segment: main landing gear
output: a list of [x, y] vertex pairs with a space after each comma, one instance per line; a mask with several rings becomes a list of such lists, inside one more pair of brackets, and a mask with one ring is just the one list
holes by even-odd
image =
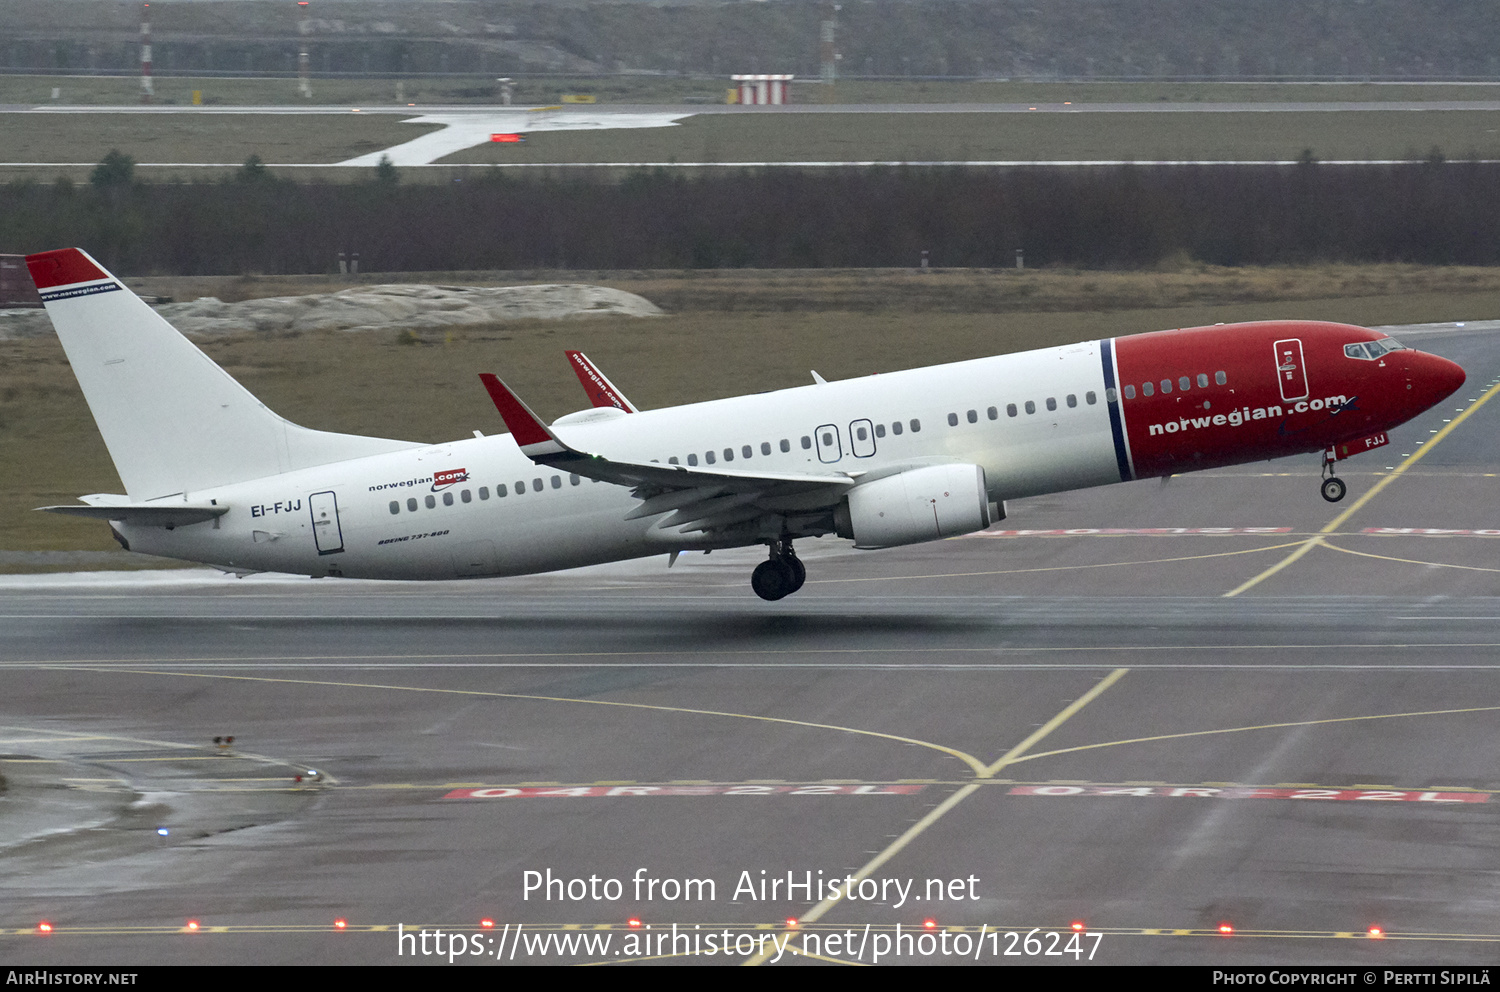
[[805, 565], [796, 557], [790, 538], [782, 538], [770, 544], [770, 558], [756, 567], [752, 573], [751, 584], [757, 595], [768, 601], [778, 600], [799, 590], [805, 582], [806, 574]]
[[1324, 477], [1321, 486], [1321, 495], [1327, 501], [1333, 503], [1339, 502], [1345, 497], [1347, 490], [1345, 483], [1334, 474], [1334, 452], [1332, 448], [1325, 452], [1322, 467]]

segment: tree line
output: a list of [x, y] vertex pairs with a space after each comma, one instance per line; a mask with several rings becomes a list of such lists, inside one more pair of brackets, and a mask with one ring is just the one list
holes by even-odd
[[336, 273], [340, 253], [359, 252], [362, 272], [503, 269], [903, 267], [919, 265], [925, 251], [932, 267], [1010, 267], [1021, 249], [1028, 265], [1136, 269], [1175, 259], [1227, 265], [1371, 262], [1490, 265], [1500, 260], [1500, 164], [1447, 162], [1435, 155], [1427, 161], [1393, 165], [1189, 166], [1184, 167], [764, 169], [714, 171], [640, 170], [621, 177], [574, 171], [523, 175], [469, 171], [460, 182], [406, 185], [388, 164], [371, 181], [339, 184], [284, 182], [253, 159], [231, 179], [171, 184], [138, 184], [126, 161], [102, 162], [89, 184], [16, 182], [0, 187], [0, 253], [27, 253], [76, 244], [122, 274]]

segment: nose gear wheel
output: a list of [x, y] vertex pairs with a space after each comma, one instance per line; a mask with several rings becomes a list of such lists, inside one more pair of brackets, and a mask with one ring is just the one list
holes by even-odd
[[1328, 502], [1337, 503], [1345, 497], [1347, 490], [1346, 484], [1335, 475], [1335, 449], [1331, 448], [1324, 452], [1322, 464], [1322, 473], [1324, 477], [1321, 486], [1321, 495]]

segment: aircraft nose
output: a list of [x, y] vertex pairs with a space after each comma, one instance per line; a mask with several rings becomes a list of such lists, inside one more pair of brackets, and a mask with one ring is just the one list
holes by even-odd
[[1466, 373], [1458, 364], [1443, 358], [1425, 353], [1418, 353], [1409, 371], [1409, 380], [1417, 399], [1422, 403], [1424, 409], [1448, 397], [1458, 390], [1466, 382]]

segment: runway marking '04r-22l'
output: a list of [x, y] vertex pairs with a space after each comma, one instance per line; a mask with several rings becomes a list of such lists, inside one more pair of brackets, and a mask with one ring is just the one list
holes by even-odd
[[1305, 788], [1126, 786], [1088, 785], [1026, 785], [1012, 787], [1006, 794], [1019, 795], [1064, 797], [1079, 796], [1119, 796], [1163, 798], [1274, 799], [1395, 801], [1451, 803], [1483, 803], [1488, 801], [1491, 794], [1482, 792], [1453, 792], [1398, 790]]
[[744, 796], [792, 795], [809, 796], [846, 795], [909, 795], [921, 792], [926, 785], [739, 785], [595, 786], [561, 787], [505, 787], [456, 789], [446, 794], [444, 799], [480, 799], [558, 797], [715, 796], [721, 795]]

